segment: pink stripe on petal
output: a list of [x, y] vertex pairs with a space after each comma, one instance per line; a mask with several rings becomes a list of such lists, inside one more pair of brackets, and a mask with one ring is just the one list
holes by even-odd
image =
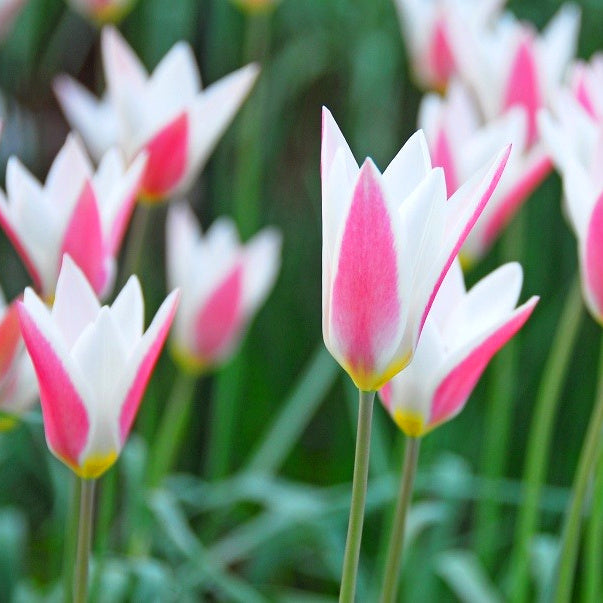
[[591, 96], [588, 90], [584, 69], [580, 69], [580, 71], [573, 83], [573, 89], [574, 95], [579, 104], [586, 110], [589, 115], [595, 119], [597, 119], [597, 114], [591, 99]]
[[101, 223], [95, 194], [89, 181], [86, 181], [75, 208], [65, 233], [61, 250], [59, 257], [61, 262], [64, 254], [69, 254], [85, 275], [95, 292], [99, 295], [103, 290], [108, 276], [105, 267], [105, 257]]
[[189, 140], [190, 134], [187, 113], [182, 113], [155, 135], [144, 148], [149, 154], [142, 182], [142, 194], [151, 199], [161, 199], [170, 193], [180, 182], [185, 175], [187, 164]]
[[450, 77], [455, 70], [455, 61], [448, 37], [446, 21], [443, 17], [439, 17], [435, 22], [428, 50], [428, 63], [435, 79], [434, 83], [437, 88], [444, 88]]
[[588, 226], [585, 250], [585, 270], [588, 289], [597, 308], [599, 316], [603, 316], [603, 193], [601, 193], [592, 212]]
[[444, 129], [440, 128], [433, 146], [432, 157], [432, 163], [433, 167], [442, 167], [444, 172], [448, 197], [452, 196], [458, 187], [457, 172], [454, 157], [448, 137]]
[[368, 159], [362, 167], [354, 192], [342, 239], [337, 270], [332, 292], [331, 319], [334, 331], [350, 370], [358, 376], [370, 375], [375, 369], [375, 356], [391, 344], [399, 331], [400, 303], [398, 291], [398, 269], [394, 235], [391, 222], [379, 183], [375, 176], [376, 169]]
[[392, 393], [392, 385], [390, 380], [379, 390], [379, 395], [385, 408], [389, 411], [391, 409]]
[[489, 247], [504, 228], [522, 204], [540, 184], [550, 172], [552, 168], [552, 163], [549, 157], [543, 157], [536, 163], [520, 178], [506, 195], [494, 212], [489, 217], [483, 233], [483, 243], [485, 247]]
[[122, 199], [120, 208], [112, 224], [107, 245], [107, 253], [112, 256], [117, 256], [122, 240], [136, 203], [137, 196], [141, 185], [141, 176], [133, 185], [131, 190], [127, 191], [126, 196]]
[[158, 358], [163, 346], [174, 317], [178, 305], [179, 295], [173, 297], [172, 305], [163, 321], [154, 339], [145, 354], [139, 366], [135, 377], [129, 389], [121, 409], [121, 413], [119, 418], [120, 434], [122, 444], [124, 443], [130, 431], [152, 371]]
[[538, 131], [536, 118], [538, 110], [543, 106], [538, 74], [538, 70], [534, 54], [533, 41], [531, 37], [525, 36], [518, 46], [510, 71], [504, 96], [503, 111], [516, 105], [525, 108], [528, 127], [528, 144], [532, 144], [537, 139]]
[[463, 407], [484, 370], [495, 353], [499, 350], [513, 337], [526, 321], [532, 312], [538, 300], [535, 298], [525, 304], [522, 309], [514, 314], [511, 319], [492, 334], [449, 372], [437, 388], [433, 399], [429, 424], [434, 426], [455, 416]]
[[19, 325], [17, 302], [13, 302], [7, 309], [0, 322], [0, 379], [2, 379], [10, 369], [16, 354], [19, 349], [19, 344], [21, 340], [21, 333]]
[[242, 307], [243, 267], [239, 263], [228, 276], [212, 294], [202, 308], [194, 324], [196, 348], [195, 352], [205, 361], [210, 363], [218, 359], [223, 352], [228, 349], [233, 340], [239, 333], [243, 322]]
[[73, 467], [79, 466], [79, 457], [86, 444], [90, 426], [87, 411], [81, 398], [72, 382], [64, 365], [49, 342], [40, 331], [23, 304], [19, 301], [18, 310], [22, 334], [37, 375], [46, 437], [49, 446], [56, 455]]

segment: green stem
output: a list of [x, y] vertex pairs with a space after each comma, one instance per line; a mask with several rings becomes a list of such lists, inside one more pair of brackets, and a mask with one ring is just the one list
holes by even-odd
[[63, 561], [63, 576], [64, 598], [65, 603], [71, 603], [74, 571], [73, 559], [75, 558], [77, 541], [78, 523], [78, 509], [80, 505], [81, 489], [81, 479], [75, 478], [72, 484], [72, 493], [68, 511]]
[[[599, 454], [599, 447], [603, 425], [603, 387], [598, 387], [596, 405], [593, 410], [580, 456], [573, 486], [573, 492], [563, 531], [557, 586], [554, 603], [565, 603], [571, 600], [575, 569], [580, 539], [582, 514], [585, 504], [589, 482]], [[603, 338], [600, 353], [603, 357]], [[603, 364], [603, 358], [600, 357], [600, 365]]]
[[404, 455], [402, 475], [388, 550], [381, 599], [381, 603], [395, 603], [399, 581], [399, 575], [402, 559], [406, 518], [411, 499], [416, 472], [421, 440], [420, 438], [407, 437]]
[[343, 566], [341, 586], [339, 599], [340, 603], [353, 603], [355, 594], [357, 571], [362, 535], [369, 466], [371, 428], [372, 414], [375, 392], [367, 392], [359, 390], [359, 408], [352, 490], [351, 503]]
[[78, 535], [77, 550], [74, 577], [74, 594], [73, 599], [74, 603], [85, 603], [87, 596], [88, 574], [89, 557], [92, 535], [94, 492], [96, 481], [92, 479], [87, 479], [81, 478], [81, 492]]
[[150, 216], [152, 209], [148, 204], [138, 202], [135, 208], [134, 215], [127, 242], [127, 246], [125, 251], [122, 271], [119, 280], [119, 284], [124, 284], [131, 275], [139, 273], [145, 236], [149, 228]]
[[174, 465], [181, 446], [184, 433], [190, 419], [193, 395], [197, 379], [196, 375], [180, 371], [177, 377], [159, 425], [159, 430], [156, 436], [149, 465], [149, 475], [148, 482], [151, 487], [157, 487], [166, 475]]
[[561, 393], [582, 315], [582, 304], [579, 279], [576, 278], [569, 291], [558, 325], [556, 335], [551, 347], [537, 395], [534, 412], [529, 432], [524, 473], [523, 503], [520, 507], [515, 531], [514, 546], [511, 558], [511, 573], [512, 601], [519, 603], [524, 603], [528, 600], [529, 588], [529, 559], [530, 547], [537, 525], [539, 504], [542, 487], [546, 474], [553, 428]]

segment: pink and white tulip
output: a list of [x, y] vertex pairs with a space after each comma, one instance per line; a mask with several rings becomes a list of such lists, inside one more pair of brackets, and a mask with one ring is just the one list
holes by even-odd
[[329, 111], [323, 108], [322, 143], [323, 271], [323, 337], [327, 348], [361, 390], [377, 390], [410, 362], [433, 300], [449, 267], [496, 187], [510, 151], [508, 146], [463, 185], [447, 200], [445, 177], [442, 168], [432, 168], [426, 140], [421, 130], [413, 135], [382, 174], [369, 158], [359, 168], [348, 145]]
[[509, 13], [505, 13], [492, 27], [468, 27], [464, 33], [465, 44], [459, 47], [459, 71], [461, 78], [473, 87], [485, 117], [491, 119], [500, 115], [512, 107], [519, 106], [526, 112], [529, 145], [536, 141], [538, 133], [536, 122], [537, 111], [551, 103], [575, 53], [581, 13], [574, 5], [565, 4], [539, 35], [530, 24], [519, 21]]
[[133, 8], [137, 0], [67, 0], [67, 3], [75, 10], [85, 17], [96, 23], [101, 23], [117, 22], [124, 18]]
[[19, 318], [23, 337], [37, 374], [47, 443], [53, 454], [82, 478], [96, 478], [106, 471], [117, 459], [130, 431], [147, 383], [167, 335], [177, 307], [178, 293], [173, 291], [160, 307], [148, 329], [143, 333], [144, 314], [143, 297], [137, 277], [131, 277], [111, 306], [101, 306], [82, 271], [65, 255], [52, 310], [28, 287], [19, 306]]
[[574, 66], [570, 78], [572, 91], [575, 97], [587, 112], [599, 123], [603, 123], [603, 53], [599, 52], [592, 56], [589, 62], [578, 61]]
[[431, 154], [433, 165], [443, 167], [446, 178], [447, 192], [449, 196], [499, 149], [506, 144], [512, 144], [512, 150], [499, 184], [464, 244], [461, 253], [464, 263], [471, 264], [483, 256], [499, 235], [515, 213], [551, 170], [551, 162], [542, 143], [528, 146], [529, 134], [525, 112], [518, 107], [511, 108], [499, 117], [484, 123], [468, 90], [457, 80], [451, 82], [445, 98], [435, 94], [425, 95], [419, 109], [418, 126], [424, 130]]
[[203, 236], [192, 211], [184, 202], [170, 208], [167, 223], [167, 278], [169, 287], [181, 287], [182, 298], [172, 334], [172, 348], [175, 356], [189, 371], [200, 372], [224, 362], [234, 353], [249, 322], [267, 296], [275, 281], [280, 264], [281, 235], [275, 229], [265, 228], [244, 245], [240, 243], [235, 224], [229, 219], [219, 218]]
[[148, 200], [160, 200], [187, 190], [197, 176], [219, 138], [227, 127], [256, 80], [259, 70], [255, 64], [251, 64], [225, 77], [202, 91], [200, 77], [192, 49], [187, 43], [179, 42], [173, 47], [150, 75], [117, 30], [112, 27], [105, 27], [102, 32], [102, 54], [107, 91], [104, 97], [99, 100], [71, 78], [61, 75], [55, 82], [55, 92], [71, 126], [79, 132], [93, 155], [97, 157], [113, 144], [119, 144], [130, 161], [142, 150], [148, 152], [148, 160], [142, 183], [141, 194]]
[[19, 326], [17, 300], [7, 306], [0, 291], [0, 431], [13, 426], [16, 418], [28, 411], [36, 402], [38, 391], [36, 378], [30, 358], [25, 349]]
[[6, 176], [7, 195], [0, 193], [0, 224], [23, 260], [37, 288], [45, 298], [51, 298], [54, 292], [63, 255], [68, 252], [84, 272], [97, 294], [107, 295], [113, 285], [117, 254], [136, 199], [145, 165], [145, 157], [138, 157], [128, 169], [116, 148], [105, 154], [96, 173], [77, 137], [70, 136], [54, 160], [43, 187], [14, 156], [9, 159]]
[[583, 296], [587, 307], [592, 315], [599, 323], [603, 324], [603, 173], [601, 169], [603, 162], [603, 125], [594, 119], [584, 107], [568, 93], [560, 92], [554, 115], [550, 111], [543, 112], [539, 117], [540, 128], [543, 139], [547, 144], [556, 167], [562, 177], [565, 202], [565, 212], [577, 238]]
[[539, 299], [535, 295], [516, 309], [523, 278], [521, 266], [516, 263], [505, 264], [484, 278], [467, 293], [459, 262], [455, 262], [443, 282], [428, 316], [412, 362], [404, 371], [397, 375], [380, 390], [380, 396], [386, 408], [400, 429], [408, 436], [417, 437], [424, 435], [442, 423], [451, 419], [463, 409], [474, 387], [491, 359], [525, 323]]
[[504, 0], [396, 0], [397, 7], [405, 40], [413, 71], [421, 86], [429, 89], [444, 90], [451, 77], [458, 73], [457, 47], [465, 42], [464, 34], [470, 22], [473, 28], [484, 27], [497, 13]]

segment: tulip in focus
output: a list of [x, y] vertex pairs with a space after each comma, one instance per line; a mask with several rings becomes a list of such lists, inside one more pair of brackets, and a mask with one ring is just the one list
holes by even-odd
[[180, 308], [177, 314], [172, 335], [174, 356], [190, 372], [200, 372], [224, 362], [234, 353], [250, 320], [267, 296], [274, 283], [280, 264], [281, 235], [272, 228], [264, 229], [245, 244], [241, 244], [234, 224], [230, 219], [222, 218], [213, 223], [205, 235], [202, 234], [192, 211], [184, 202], [169, 209], [167, 225], [167, 279], [170, 287], [180, 287], [182, 292]]
[[467, 293], [459, 262], [454, 262], [439, 291], [428, 316], [412, 362], [405, 370], [397, 375], [380, 390], [380, 397], [395, 422], [407, 436], [419, 438], [460, 412], [490, 360], [525, 323], [538, 301], [536, 295], [516, 309], [522, 285], [522, 268], [516, 263], [506, 264], [485, 277]]
[[119, 152], [115, 148], [105, 154], [96, 173], [77, 137], [70, 135], [53, 163], [43, 187], [14, 156], [9, 159], [6, 176], [7, 195], [0, 194], [0, 224], [18, 252], [42, 296], [48, 299], [53, 296], [63, 255], [67, 252], [81, 268], [97, 294], [104, 296], [110, 292], [115, 277], [116, 257], [136, 199], [146, 160], [141, 156], [127, 169]]
[[67, 0], [68, 4], [75, 10], [85, 17], [96, 23], [103, 24], [101, 23], [117, 22], [124, 18], [133, 8], [137, 0]]
[[582, 290], [585, 303], [590, 313], [599, 323], [603, 325], [603, 173], [601, 169], [603, 162], [603, 130], [601, 126], [577, 100], [565, 92], [560, 92], [553, 113], [546, 111], [539, 116], [541, 135], [549, 148], [556, 167], [562, 177], [565, 202], [565, 212], [577, 238]]
[[191, 47], [183, 42], [176, 43], [150, 75], [117, 30], [112, 27], [105, 27], [102, 32], [102, 53], [107, 92], [100, 101], [68, 76], [61, 76], [55, 82], [55, 92], [69, 122], [81, 135], [93, 155], [98, 158], [111, 144], [119, 144], [130, 161], [142, 150], [148, 152], [148, 160], [142, 183], [141, 195], [148, 200], [161, 200], [187, 190], [197, 176], [219, 138], [229, 124], [254, 83], [259, 71], [255, 64], [251, 64], [225, 77], [202, 91], [199, 73]]
[[465, 42], [465, 33], [469, 23], [475, 28], [481, 28], [495, 16], [505, 0], [396, 0], [395, 4], [398, 10], [405, 41], [413, 70], [421, 86], [429, 89], [444, 90], [452, 76], [458, 73], [457, 47]]
[[513, 107], [500, 116], [484, 124], [478, 111], [467, 89], [459, 81], [451, 81], [445, 99], [435, 94], [426, 95], [420, 105], [418, 123], [425, 133], [434, 166], [443, 166], [446, 178], [447, 192], [449, 196], [497, 150], [506, 144], [512, 143], [512, 150], [499, 184], [491, 199], [466, 240], [461, 252], [463, 263], [471, 264], [484, 255], [522, 204], [538, 186], [551, 170], [551, 163], [542, 143], [528, 146], [528, 124], [525, 113], [518, 107]]
[[13, 427], [16, 419], [30, 409], [36, 402], [38, 391], [34, 370], [24, 345], [19, 326], [17, 300], [7, 306], [0, 291], [0, 431]]
[[26, 289], [23, 302], [19, 303], [19, 318], [24, 339], [38, 378], [46, 438], [50, 450], [79, 476], [88, 479], [96, 478], [109, 469], [118, 457], [130, 431], [147, 383], [166, 337], [177, 307], [178, 293], [173, 291], [160, 307], [148, 329], [143, 333], [144, 312], [142, 292], [137, 277], [131, 277], [111, 306], [100, 306], [93, 289], [82, 272], [69, 257], [65, 256], [59, 277], [54, 304], [51, 311], [30, 287]]
[[323, 108], [322, 145], [323, 270], [323, 337], [327, 348], [362, 391], [377, 390], [410, 362], [426, 318], [434, 298], [453, 260], [492, 194], [500, 178], [510, 151], [508, 146], [463, 185], [447, 200], [445, 177], [442, 168], [432, 168], [426, 141], [421, 130], [413, 135], [382, 174], [369, 158], [359, 168], [348, 145], [329, 111]]

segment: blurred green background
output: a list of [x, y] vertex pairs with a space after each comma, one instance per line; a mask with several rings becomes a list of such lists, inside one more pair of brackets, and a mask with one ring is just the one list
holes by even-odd
[[[206, 227], [220, 214], [233, 214], [245, 239], [266, 224], [277, 225], [284, 233], [283, 264], [275, 289], [250, 328], [240, 353], [225, 367], [197, 383], [194, 412], [175, 472], [160, 489], [151, 490], [143, 483], [146, 458], [176, 371], [167, 352], [160, 360], [123, 458], [101, 483], [95, 547], [94, 597], [103, 601], [335, 601], [344, 544], [355, 435], [356, 391], [323, 349], [321, 331], [320, 107], [329, 106], [358, 159], [370, 154], [383, 169], [415, 128], [420, 92], [409, 77], [406, 54], [392, 0], [284, 0], [271, 12], [250, 16], [226, 0], [142, 0], [119, 27], [147, 67], [152, 69], [174, 43], [183, 38], [193, 46], [206, 85], [253, 59], [262, 62], [261, 78], [188, 197]], [[523, 299], [538, 293], [542, 300], [510, 352], [504, 352], [487, 371], [461, 416], [424, 439], [410, 532], [413, 544], [405, 562], [403, 601], [504, 600], [505, 580], [535, 395], [565, 297], [576, 270], [576, 244], [560, 212], [560, 179], [553, 173], [522, 210], [505, 242], [499, 243], [467, 278], [470, 284], [505, 260], [520, 259], [525, 271]], [[14, 153], [42, 179], [68, 130], [50, 89], [53, 76], [68, 71], [98, 93], [102, 88], [98, 30], [68, 9], [62, 0], [31, 0], [0, 50], [0, 80], [5, 128], [0, 147], [2, 161]], [[70, 474], [46, 451], [40, 418], [35, 412], [18, 428], [0, 436], [0, 601], [59, 600], [64, 524], [69, 517]], [[539, 531], [556, 535], [594, 397], [600, 328], [584, 313], [557, 417]], [[381, 408], [376, 408], [367, 518], [361, 558], [359, 601], [373, 601], [401, 458], [401, 437]], [[139, 271], [150, 317], [165, 294], [163, 243], [165, 208], [154, 208]], [[603, 44], [603, 2], [583, 0], [579, 56], [588, 57]], [[16, 296], [29, 279], [2, 233], [0, 237], [0, 281], [8, 299]], [[516, 0], [508, 8], [541, 28], [562, 3], [542, 0]], [[541, 537], [534, 558], [534, 601], [550, 564], [552, 540]], [[493, 433], [486, 425], [492, 404], [508, 408], [508, 429]], [[231, 419], [231, 431], [217, 442], [211, 428], [220, 412]], [[507, 361], [519, 367], [502, 390], [494, 375]], [[495, 473], [486, 458], [496, 439]], [[290, 412], [269, 431], [285, 407]]]

